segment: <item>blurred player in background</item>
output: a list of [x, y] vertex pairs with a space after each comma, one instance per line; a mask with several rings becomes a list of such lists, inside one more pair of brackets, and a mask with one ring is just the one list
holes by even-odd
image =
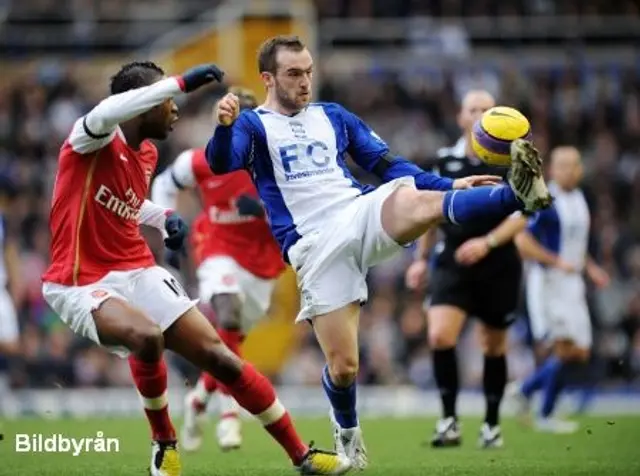
[[583, 271], [599, 287], [606, 287], [609, 282], [608, 274], [587, 254], [590, 230], [590, 215], [586, 200], [579, 186], [584, 172], [579, 152], [575, 147], [563, 146], [552, 150], [549, 189], [554, 197], [553, 206], [538, 213], [531, 221], [527, 229], [518, 236], [517, 243], [523, 257], [537, 262], [530, 270], [527, 280], [527, 296], [528, 310], [534, 339], [539, 342], [550, 340], [554, 352], [525, 382], [511, 384], [509, 392], [518, 404], [518, 412], [522, 415], [528, 414], [530, 398], [539, 390], [543, 391], [543, 399], [539, 417], [534, 422], [539, 431], [559, 433], [571, 433], [577, 431], [578, 423], [552, 418], [555, 406], [563, 387], [563, 378], [571, 364], [583, 366], [589, 361], [592, 342], [592, 334]]
[[9, 358], [19, 353], [19, 329], [17, 315], [15, 306], [18, 296], [20, 284], [20, 260], [17, 242], [8, 225], [6, 214], [17, 193], [16, 187], [11, 179], [5, 175], [0, 175], [0, 245], [3, 251], [2, 259], [0, 259], [0, 355]]
[[[444, 241], [438, 244], [436, 253], [432, 260], [433, 266], [429, 307], [427, 312], [429, 343], [432, 352], [435, 379], [439, 389], [442, 402], [442, 417], [437, 423], [431, 443], [433, 447], [458, 446], [461, 442], [461, 433], [456, 410], [456, 403], [459, 390], [456, 344], [468, 316], [479, 318], [478, 328], [481, 348], [484, 355], [484, 376], [483, 381], [486, 404], [485, 420], [480, 431], [479, 445], [484, 448], [500, 447], [504, 444], [499, 424], [499, 410], [507, 380], [506, 348], [507, 344], [507, 329], [513, 321], [513, 312], [517, 307], [521, 278], [521, 261], [512, 239], [526, 226], [526, 219], [519, 215], [504, 220], [499, 217], [460, 226], [449, 223], [443, 224]], [[489, 166], [475, 157], [470, 145], [472, 127], [485, 111], [496, 105], [494, 98], [485, 90], [475, 90], [467, 93], [463, 99], [457, 121], [464, 134], [453, 147], [439, 150], [434, 172], [441, 176], [455, 178], [476, 174], [507, 175], [504, 167]], [[413, 290], [421, 289], [426, 283], [428, 253], [433, 248], [438, 229], [430, 229], [418, 242], [415, 262], [407, 269], [406, 284]]]
[[[523, 207], [533, 211], [547, 204], [550, 198], [542, 176], [541, 161], [527, 141], [517, 141], [512, 148], [514, 159], [508, 186], [471, 188], [476, 185], [495, 183], [500, 178], [486, 175], [454, 179], [439, 177], [426, 172], [407, 160], [392, 154], [385, 142], [358, 117], [335, 103], [311, 103], [313, 60], [309, 51], [298, 37], [277, 36], [264, 42], [259, 51], [258, 68], [267, 91], [266, 103], [254, 110], [239, 112], [238, 98], [232, 94], [225, 95], [218, 104], [217, 116], [219, 124], [206, 148], [207, 160], [216, 174], [245, 169], [251, 173], [266, 209], [271, 227], [285, 257], [295, 270], [301, 295], [301, 310], [296, 321], [310, 321], [327, 362], [322, 375], [322, 384], [330, 403], [336, 450], [349, 456], [357, 468], [365, 468], [368, 460], [356, 409], [356, 381], [358, 373], [358, 326], [361, 306], [368, 298], [366, 276], [369, 268], [389, 258], [431, 228], [444, 221], [461, 224], [493, 217], [504, 217]], [[358, 184], [346, 164], [346, 153], [361, 167], [379, 177], [385, 184], [378, 188]]]
[[60, 152], [50, 218], [52, 236], [51, 265], [43, 277], [43, 295], [55, 312], [77, 333], [107, 347], [122, 356], [129, 356], [130, 368], [152, 430], [152, 451], [150, 470], [152, 476], [176, 476], [181, 474], [176, 435], [168, 412], [167, 391], [167, 370], [162, 356], [165, 348], [172, 350], [199, 368], [211, 373], [226, 386], [239, 403], [259, 420], [285, 450], [302, 474], [336, 474], [351, 467], [344, 457], [311, 449], [301, 441], [287, 412], [277, 398], [270, 382], [250, 365], [243, 362], [222, 343], [215, 330], [168, 271], [155, 265], [154, 257], [140, 233], [139, 224], [151, 225], [166, 234], [165, 246], [174, 250], [180, 249], [186, 236], [186, 226], [174, 212], [145, 199], [157, 161], [157, 149], [148, 139], [166, 139], [179, 115], [173, 97], [222, 79], [223, 73], [214, 65], [199, 65], [180, 76], [165, 78], [163, 70], [150, 61], [126, 64], [111, 80], [111, 95], [75, 123]]
[[[175, 208], [178, 191], [198, 189], [204, 210], [195, 221], [191, 229], [193, 256], [196, 265], [200, 299], [210, 304], [215, 312], [218, 332], [223, 341], [235, 354], [240, 355], [240, 346], [247, 333], [268, 311], [276, 280], [285, 267], [279, 249], [264, 218], [264, 212], [251, 178], [245, 170], [221, 176], [214, 175], [208, 165], [202, 149], [186, 150], [177, 157], [174, 163], [155, 179], [152, 188], [152, 200], [168, 208]], [[239, 448], [242, 441], [240, 429], [239, 408], [237, 403], [210, 373], [203, 372], [196, 386], [186, 397], [184, 424], [181, 436], [181, 447], [189, 451], [198, 449], [202, 441], [201, 418], [212, 395], [217, 392], [220, 417], [216, 433], [219, 446], [224, 450]], [[241, 110], [255, 108], [257, 104], [253, 92], [240, 88], [231, 88], [231, 92], [239, 97]]]

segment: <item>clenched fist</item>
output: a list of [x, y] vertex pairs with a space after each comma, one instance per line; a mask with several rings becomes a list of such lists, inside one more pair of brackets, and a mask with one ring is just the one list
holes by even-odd
[[240, 111], [239, 98], [234, 94], [228, 92], [217, 104], [215, 110], [215, 116], [218, 123], [224, 126], [229, 126], [236, 120], [239, 115]]

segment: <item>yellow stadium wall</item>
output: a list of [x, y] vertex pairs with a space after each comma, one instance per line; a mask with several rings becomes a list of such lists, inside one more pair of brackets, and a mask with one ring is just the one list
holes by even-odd
[[304, 40], [310, 37], [309, 25], [299, 19], [283, 17], [272, 18], [248, 17], [234, 23], [207, 32], [187, 41], [170, 52], [162, 56], [159, 60], [170, 72], [175, 73], [182, 71], [195, 64], [213, 61], [218, 62], [226, 73], [228, 82], [253, 89], [261, 101], [264, 97], [264, 92], [257, 68], [257, 53], [260, 45], [268, 37], [280, 34], [297, 34]]

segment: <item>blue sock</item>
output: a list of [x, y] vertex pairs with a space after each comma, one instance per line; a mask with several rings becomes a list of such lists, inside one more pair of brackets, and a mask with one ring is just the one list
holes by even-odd
[[356, 407], [356, 384], [354, 383], [348, 387], [342, 388], [336, 387], [331, 380], [327, 366], [323, 368], [322, 383], [324, 389], [331, 404], [335, 418], [340, 427], [344, 429], [358, 427], [358, 421]]
[[526, 379], [522, 386], [522, 392], [528, 399], [538, 390], [542, 388], [550, 375], [558, 372], [562, 366], [562, 362], [554, 356], [550, 356], [537, 368], [531, 376]]
[[543, 386], [543, 398], [541, 410], [541, 416], [544, 418], [548, 417], [553, 413], [557, 401], [563, 386], [561, 380], [562, 375], [563, 363], [558, 360], [559, 364], [553, 367], [553, 370], [548, 372]]
[[464, 224], [473, 221], [495, 217], [506, 217], [516, 211], [524, 209], [522, 203], [518, 200], [510, 187], [505, 185], [487, 186], [477, 187], [470, 189], [446, 191], [443, 202], [443, 215], [446, 220], [454, 224]]

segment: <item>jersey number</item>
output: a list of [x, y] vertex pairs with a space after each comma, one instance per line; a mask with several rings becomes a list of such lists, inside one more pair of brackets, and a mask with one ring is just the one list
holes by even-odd
[[164, 279], [163, 281], [169, 288], [172, 292], [176, 294], [177, 297], [186, 296], [186, 293], [182, 287], [175, 279], [175, 278], [172, 277], [168, 279]]

